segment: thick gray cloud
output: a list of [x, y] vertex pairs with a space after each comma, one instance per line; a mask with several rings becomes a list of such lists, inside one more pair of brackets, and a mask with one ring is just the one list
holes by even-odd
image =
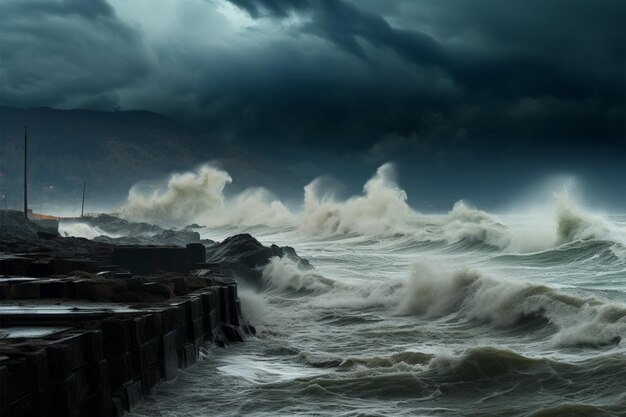
[[428, 154], [481, 152], [485, 149], [532, 146], [579, 151], [597, 146], [619, 152], [624, 146], [625, 73], [624, 2], [619, 0], [529, 0], [524, 2], [441, 0], [190, 0], [185, 2], [101, 0], [5, 0], [0, 5], [1, 100], [3, 105], [109, 108], [114, 105], [155, 110], [191, 123], [218, 136], [265, 149], [282, 149], [289, 155], [301, 147], [381, 158], [402, 154]]
[[[430, 74], [449, 87], [432, 101], [422, 99], [421, 91], [429, 92], [423, 85], [414, 90], [411, 78], [405, 78], [404, 88], [411, 94], [397, 94], [391, 99], [399, 108], [395, 126], [401, 131], [429, 133], [443, 125], [456, 126], [449, 132], [514, 136], [539, 136], [555, 139], [600, 137], [623, 138], [625, 76], [624, 3], [619, 1], [594, 2], [582, 1], [534, 1], [512, 3], [488, 0], [476, 2], [454, 1], [391, 2], [375, 1], [353, 3], [341, 0], [308, 1], [230, 0], [256, 18], [286, 19], [300, 13], [308, 18], [300, 30], [328, 40], [373, 67], [381, 60], [381, 48], [393, 51], [415, 73]], [[378, 109], [382, 111], [389, 106], [382, 85], [378, 92]], [[422, 117], [425, 111], [434, 114], [437, 126], [430, 126]], [[387, 75], [395, 76], [393, 69], [377, 67], [381, 81]], [[406, 105], [414, 108], [405, 114]], [[352, 92], [358, 98], [360, 89]], [[397, 22], [395, 28], [387, 21]], [[365, 47], [377, 48], [366, 52]]]
[[137, 81], [149, 71], [152, 65], [147, 50], [142, 44], [142, 37], [118, 19], [113, 8], [104, 0], [65, 0], [61, 1], [37, 0], [4, 0], [0, 5], [0, 71], [1, 83], [0, 98], [3, 105], [24, 106], [34, 106], [47, 105], [63, 107], [85, 107], [109, 109], [118, 103], [117, 90]]

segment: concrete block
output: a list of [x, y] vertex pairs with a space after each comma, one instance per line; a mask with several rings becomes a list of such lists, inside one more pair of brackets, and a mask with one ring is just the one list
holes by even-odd
[[203, 321], [203, 334], [206, 341], [210, 341], [213, 337], [212, 333], [213, 333], [214, 326], [213, 326], [211, 314], [215, 315], [215, 313], [214, 312], [206, 316], [202, 319]]
[[191, 321], [195, 320], [202, 317], [203, 311], [202, 304], [202, 300], [200, 296], [190, 296], [186, 298], [188, 298], [189, 302], [187, 305], [187, 314]]
[[184, 347], [184, 367], [188, 367], [192, 365], [196, 362], [197, 357], [197, 353], [195, 350], [194, 344], [190, 343], [186, 343]]
[[132, 412], [141, 401], [143, 397], [143, 389], [141, 381], [130, 381], [123, 385], [125, 400], [125, 406], [128, 411]]
[[28, 263], [26, 267], [26, 275], [30, 277], [46, 277], [54, 275], [54, 270], [53, 265], [51, 259], [47, 259], [35, 259]]
[[26, 283], [21, 283], [10, 285], [9, 290], [9, 297], [12, 299], [39, 299], [41, 294], [40, 293], [40, 287], [38, 282], [24, 282]]
[[67, 379], [71, 373], [71, 370], [68, 356], [68, 349], [66, 345], [55, 344], [48, 347], [46, 349], [48, 360], [48, 364], [50, 380], [55, 383]]
[[200, 264], [206, 262], [206, 249], [204, 245], [200, 243], [191, 243], [186, 245], [187, 263], [192, 264]]
[[245, 337], [240, 327], [228, 324], [221, 323], [221, 329], [226, 337], [227, 340], [231, 342], [245, 342]]
[[229, 307], [229, 313], [228, 319], [231, 324], [238, 326], [239, 324], [239, 314], [237, 306], [238, 295], [237, 294], [237, 285], [234, 283], [228, 284], [227, 288], [228, 288], [227, 294]]
[[211, 322], [211, 326], [213, 332], [217, 327], [218, 329], [220, 321], [219, 318], [219, 311], [215, 310], [211, 312], [210, 316]]
[[66, 274], [77, 271], [83, 271], [87, 272], [96, 273], [98, 268], [97, 262], [89, 259], [81, 258], [71, 259], [73, 258], [54, 258], [51, 262], [53, 270], [55, 275]]
[[62, 281], [52, 280], [40, 281], [40, 298], [65, 298], [68, 296], [67, 287], [66, 283]]
[[51, 397], [54, 402], [50, 407], [50, 410], [54, 410], [57, 415], [65, 415], [70, 416], [75, 415], [73, 411], [77, 410], [78, 404], [78, 382], [75, 375], [69, 375], [66, 379], [59, 381], [50, 388], [51, 392]]
[[205, 342], [203, 337], [200, 338], [194, 341], [194, 349], [196, 361], [199, 360], [200, 349], [204, 346]]
[[111, 257], [113, 263], [122, 267], [134, 274], [143, 275], [160, 271], [185, 272], [189, 271], [187, 260], [187, 248], [173, 247], [123, 246], [115, 246], [113, 250]]
[[220, 286], [218, 290], [219, 298], [218, 296], [219, 319], [220, 323], [226, 323], [229, 321], [230, 313], [230, 306], [228, 300], [228, 286]]
[[178, 368], [180, 369], [185, 368], [185, 351], [184, 347], [180, 347], [182, 348], [177, 348], [177, 354]]
[[94, 378], [96, 389], [95, 408], [96, 412], [93, 414], [97, 417], [111, 417], [112, 412], [112, 408], [110, 386], [109, 366], [106, 360], [103, 359], [98, 361], [94, 369]]
[[14, 256], [16, 257], [4, 257], [0, 259], [0, 274], [8, 275], [25, 276], [27, 275], [27, 268], [31, 260], [27, 258], [20, 257]]
[[152, 388], [156, 386], [161, 383], [162, 379], [161, 368], [159, 364], [157, 364], [145, 370], [142, 374], [142, 384], [145, 396], [151, 392]]
[[87, 333], [87, 339], [86, 343], [88, 360], [93, 361], [99, 361], [104, 358], [103, 343], [103, 337], [102, 332], [98, 330], [94, 330]]
[[208, 290], [204, 290], [204, 291], [200, 293], [200, 295], [202, 302], [203, 311], [203, 315], [207, 315], [212, 311], [214, 310], [215, 306], [214, 294], [212, 291]]
[[128, 381], [132, 379], [133, 374], [132, 365], [132, 357], [130, 352], [125, 352], [121, 354], [109, 355], [106, 356], [109, 369], [110, 383], [112, 388], [121, 386]]
[[177, 346], [177, 331], [175, 330], [164, 335], [163, 336], [162, 340], [163, 375], [166, 381], [171, 381], [177, 377], [178, 371]]
[[7, 417], [40, 417], [39, 407], [38, 402], [38, 393], [33, 392], [22, 398], [8, 405], [7, 410]]
[[89, 333], [82, 331], [78, 332], [72, 333], [57, 342], [54, 346], [64, 346], [65, 354], [66, 355], [70, 371], [74, 370], [87, 364], [91, 358], [89, 356], [94, 353], [89, 350]]
[[146, 333], [146, 325], [147, 325], [145, 317], [136, 317], [132, 319], [132, 344], [133, 348], [138, 348], [147, 340]]
[[95, 369], [96, 365], [86, 366], [82, 368], [75, 370], [72, 375], [76, 382], [76, 393], [77, 403], [81, 403], [86, 401], [97, 394], [95, 376]]
[[165, 310], [156, 310], [150, 314], [145, 316], [146, 322], [145, 326], [146, 338], [150, 339], [160, 337], [163, 333], [167, 331], [165, 321], [166, 321]]
[[189, 300], [180, 298], [171, 300], [167, 303], [176, 309], [177, 324], [176, 327], [179, 327], [187, 323], [188, 307]]
[[204, 336], [204, 319], [201, 317], [197, 319], [188, 327], [188, 340], [195, 340]]
[[111, 399], [111, 411], [112, 417], [123, 417], [125, 409], [124, 400], [118, 396], [113, 396]]
[[159, 339], [155, 338], [145, 342], [145, 343], [139, 347], [139, 351], [141, 364], [141, 368], [142, 372], [154, 365], [159, 363], [160, 358]]
[[101, 326], [103, 337], [103, 345], [105, 353], [121, 353], [129, 351], [131, 348], [131, 332], [130, 323], [128, 320], [111, 318], [103, 321]]
[[0, 356], [0, 416], [4, 416], [8, 415], [8, 409], [7, 411], [9, 401], [8, 392], [8, 387], [10, 382], [9, 377], [9, 372], [7, 366], [3, 364], [4, 360], [3, 361]]
[[187, 326], [185, 325], [181, 325], [177, 330], [177, 347], [180, 348], [184, 346], [187, 343], [188, 339], [188, 335]]

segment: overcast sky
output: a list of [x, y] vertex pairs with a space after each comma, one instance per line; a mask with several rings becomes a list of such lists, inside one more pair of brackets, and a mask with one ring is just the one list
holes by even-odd
[[595, 152], [598, 162], [607, 157], [616, 168], [625, 161], [625, 2], [621, 0], [475, 0], [185, 0], [0, 0], [0, 49], [1, 105], [23, 107], [44, 106], [109, 110], [113, 108], [154, 110], [230, 140], [262, 148], [272, 146], [283, 150], [304, 149], [345, 159], [355, 155], [375, 162], [420, 154], [430, 161], [448, 154], [528, 149], [545, 152], [546, 159], [571, 152], [570, 169], [584, 153]]

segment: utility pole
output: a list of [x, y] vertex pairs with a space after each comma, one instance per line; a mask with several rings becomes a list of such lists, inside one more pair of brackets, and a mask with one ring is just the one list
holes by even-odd
[[82, 198], [81, 215], [81, 219], [84, 215], [84, 211], [85, 195], [85, 193], [86, 183], [84, 180], [83, 189]]
[[27, 125], [24, 128], [24, 197], [24, 214], [25, 218], [28, 218], [28, 199], [27, 178], [28, 180], [27, 173], [27, 147], [28, 143], [27, 130]]

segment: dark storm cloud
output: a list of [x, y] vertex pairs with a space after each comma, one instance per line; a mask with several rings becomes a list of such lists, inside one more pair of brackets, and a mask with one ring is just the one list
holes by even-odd
[[0, 75], [2, 79], [0, 98], [2, 105], [27, 106], [50, 105], [62, 107], [81, 107], [109, 109], [118, 102], [116, 89], [128, 86], [149, 70], [149, 59], [140, 36], [118, 19], [112, 7], [104, 0], [66, 0], [60, 1], [38, 0], [5, 0], [0, 5], [0, 52], [1, 62]]
[[[583, 1], [557, 2], [530, 1], [516, 3], [493, 1], [469, 2], [350, 2], [338, 0], [308, 1], [230, 0], [256, 18], [284, 19], [299, 14], [308, 19], [301, 27], [302, 31], [325, 39], [375, 68], [381, 47], [393, 51], [416, 72], [433, 74], [438, 81], [450, 84], [439, 97], [423, 98], [424, 85], [416, 86], [409, 77], [404, 80], [406, 95], [398, 92], [391, 98], [385, 94], [388, 88], [378, 84], [378, 91], [353, 89], [355, 99], [343, 120], [354, 122], [375, 135], [395, 130], [410, 136], [435, 134], [443, 140], [470, 135], [483, 137], [491, 135], [548, 138], [555, 140], [584, 140], [601, 137], [620, 140], [624, 134], [624, 3], [617, 1], [597, 3]], [[395, 110], [389, 125], [377, 126], [376, 114], [388, 115], [389, 106]], [[384, 82], [395, 75], [393, 68], [380, 68], [379, 79]], [[369, 91], [372, 107], [359, 103]], [[378, 49], [365, 53], [363, 43]], [[386, 19], [397, 21], [398, 27], [393, 27]], [[362, 136], [363, 132], [355, 129], [353, 134]], [[426, 27], [418, 31], [410, 26]], [[333, 108], [335, 103], [328, 101], [327, 105]], [[368, 11], [358, 8], [364, 4]], [[425, 33], [429, 28], [434, 36]]]
[[[623, 145], [625, 72], [624, 1], [608, 0], [594, 2], [581, 0], [508, 2], [496, 0], [467, 1], [307, 0], [230, 0], [230, 4], [249, 15], [253, 24], [234, 27], [217, 10], [225, 4], [222, 0], [193, 0], [177, 3], [139, 0], [134, 2], [13, 0], [0, 4], [0, 43], [3, 104], [24, 106], [47, 105], [61, 107], [84, 106], [107, 109], [113, 104], [158, 111], [191, 122], [218, 135], [265, 148], [308, 147], [392, 157], [394, 153], [431, 153], [450, 148], [456, 152], [481, 144], [549, 142], [558, 145], [591, 143], [615, 148]], [[158, 17], [158, 10], [168, 7], [165, 17]]]

